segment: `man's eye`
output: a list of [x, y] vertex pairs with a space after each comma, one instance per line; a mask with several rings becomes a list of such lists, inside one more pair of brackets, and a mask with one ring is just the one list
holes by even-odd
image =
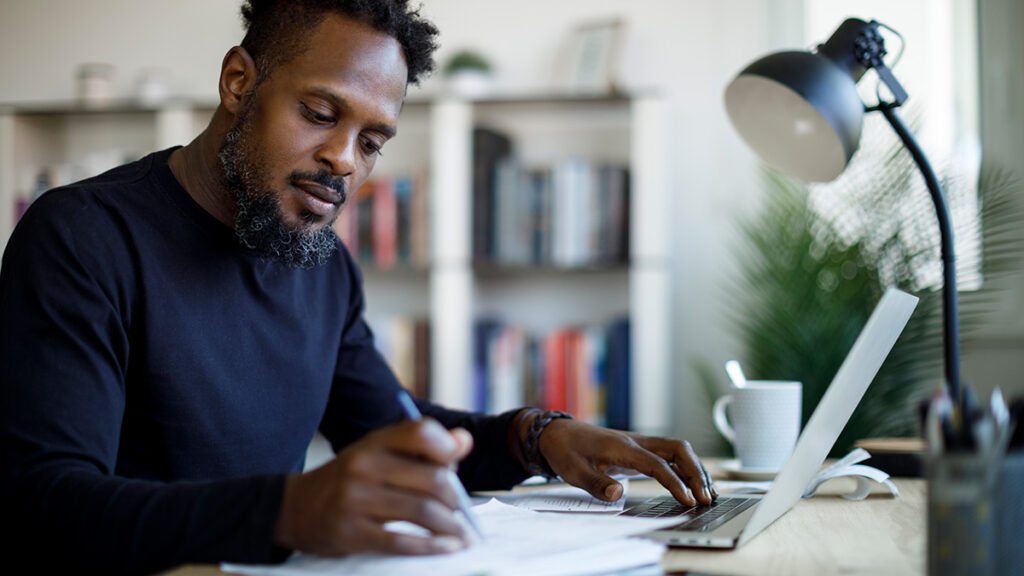
[[333, 118], [316, 112], [303, 103], [301, 103], [303, 114], [312, 121], [319, 124], [328, 124], [333, 122]]
[[367, 153], [382, 156], [382, 150], [381, 146], [369, 139], [364, 139], [363, 145]]

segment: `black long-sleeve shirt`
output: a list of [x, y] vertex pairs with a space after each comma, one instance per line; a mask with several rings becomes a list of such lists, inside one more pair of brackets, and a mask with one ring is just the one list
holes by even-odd
[[[364, 304], [359, 270], [343, 247], [326, 265], [302, 271], [263, 259], [239, 245], [232, 231], [194, 202], [169, 171], [168, 149], [89, 180], [47, 193], [34, 203], [11, 236], [0, 271], [0, 479], [4, 523], [16, 532], [4, 557], [38, 560], [44, 570], [61, 566], [92, 567], [114, 572], [151, 572], [185, 562], [268, 562], [280, 556], [270, 542], [287, 474], [301, 471], [307, 446], [318, 427], [338, 450], [371, 430], [402, 418], [395, 396], [400, 386], [373, 345], [373, 335], [361, 316]], [[449, 426], [465, 426], [477, 441], [473, 453], [460, 466], [460, 476], [470, 489], [508, 487], [527, 476], [510, 455], [504, 435], [513, 413], [489, 417], [448, 410], [420, 401], [421, 409]]]

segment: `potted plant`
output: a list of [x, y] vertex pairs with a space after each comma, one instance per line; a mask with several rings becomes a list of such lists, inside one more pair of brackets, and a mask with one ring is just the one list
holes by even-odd
[[462, 49], [455, 52], [446, 62], [443, 68], [443, 74], [451, 91], [458, 95], [470, 98], [484, 96], [490, 91], [492, 80], [492, 67], [489, 61], [479, 52], [469, 49]]

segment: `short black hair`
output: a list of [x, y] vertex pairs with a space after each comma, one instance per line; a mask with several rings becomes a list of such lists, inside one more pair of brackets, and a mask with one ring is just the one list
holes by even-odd
[[247, 30], [240, 46], [247, 50], [257, 64], [259, 81], [264, 80], [275, 67], [299, 55], [308, 45], [310, 34], [323, 20], [327, 14], [336, 13], [366, 24], [396, 39], [402, 47], [408, 68], [407, 84], [417, 84], [421, 78], [435, 69], [433, 54], [438, 46], [437, 40], [438, 28], [420, 15], [421, 6], [411, 7], [408, 0], [246, 0], [240, 10]]

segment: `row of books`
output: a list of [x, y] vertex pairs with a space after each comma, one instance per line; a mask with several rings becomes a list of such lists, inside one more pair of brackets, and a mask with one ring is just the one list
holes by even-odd
[[349, 200], [334, 224], [334, 229], [351, 254], [363, 264], [386, 270], [397, 266], [426, 267], [429, 262], [429, 211], [426, 178], [421, 174], [373, 178], [362, 185]]
[[473, 247], [474, 261], [481, 264], [518, 265], [551, 265], [561, 267], [572, 267], [625, 263], [629, 252], [629, 234], [630, 176], [628, 167], [580, 158], [566, 158], [544, 168], [527, 168], [517, 161], [508, 138], [500, 133], [478, 127], [474, 132], [473, 199]]
[[[584, 421], [625, 430], [630, 429], [630, 324], [628, 318], [619, 318], [605, 325], [563, 327], [545, 334], [529, 334], [520, 327], [489, 318], [475, 322], [471, 405], [472, 410], [494, 414], [525, 406], [565, 411]], [[431, 340], [429, 320], [409, 317], [390, 317], [374, 320], [375, 343], [402, 385], [417, 397], [431, 397]]]
[[623, 317], [605, 326], [566, 327], [541, 335], [529, 335], [520, 327], [495, 320], [480, 320], [475, 325], [474, 343], [473, 408], [479, 412], [498, 413], [521, 406], [533, 406], [565, 411], [584, 421], [620, 429], [630, 429], [630, 380], [629, 321]]
[[376, 347], [386, 360], [401, 384], [416, 397], [429, 398], [431, 393], [431, 341], [429, 320], [420, 318], [400, 317], [393, 317], [373, 322]]

